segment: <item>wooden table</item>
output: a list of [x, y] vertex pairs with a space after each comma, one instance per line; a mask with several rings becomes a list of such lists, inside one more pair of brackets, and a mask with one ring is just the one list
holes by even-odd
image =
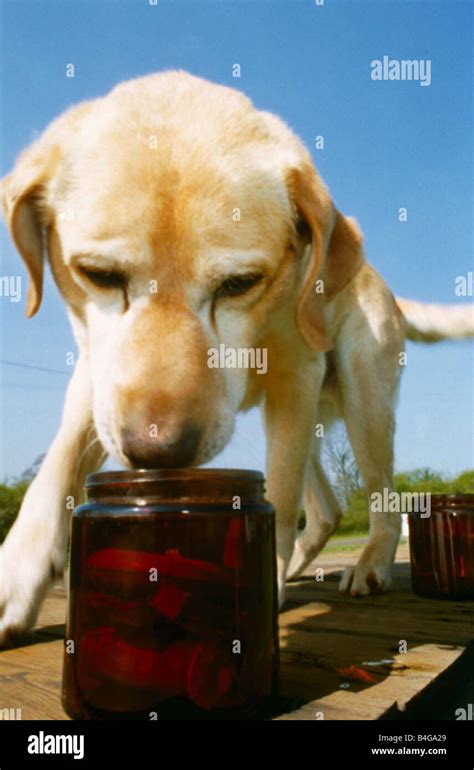
[[[474, 638], [474, 602], [452, 602], [417, 597], [410, 591], [410, 574], [407, 545], [398, 548], [393, 591], [386, 595], [355, 599], [339, 594], [337, 587], [341, 568], [354, 562], [360, 551], [328, 551], [319, 556], [303, 579], [288, 585], [286, 606], [280, 617], [281, 655], [281, 690], [293, 710], [279, 715], [277, 719], [315, 720], [350, 719], [371, 720], [383, 718], [409, 706], [437, 681], [449, 687], [450, 679], [462, 656], [470, 655], [469, 644]], [[42, 608], [37, 627], [20, 646], [0, 652], [0, 719], [3, 709], [21, 709], [21, 719], [68, 719], [60, 706], [60, 689], [66, 596], [62, 585], [56, 585]], [[315, 581], [316, 567], [324, 568], [324, 581]]]

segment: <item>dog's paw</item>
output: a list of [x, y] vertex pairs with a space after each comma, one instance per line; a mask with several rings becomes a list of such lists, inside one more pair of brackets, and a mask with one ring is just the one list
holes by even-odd
[[375, 593], [382, 593], [388, 590], [391, 584], [390, 569], [383, 565], [360, 561], [357, 565], [348, 567], [344, 571], [339, 586], [339, 591], [350, 594], [352, 596], [365, 596]]
[[319, 554], [323, 548], [333, 530], [332, 528], [325, 529], [321, 528], [321, 531], [317, 533], [309, 533], [305, 532], [296, 539], [286, 579], [293, 580], [301, 576], [304, 571]]
[[303, 535], [296, 539], [295, 545], [288, 569], [287, 580], [293, 580], [301, 576], [304, 571], [317, 556], [321, 549], [320, 544], [311, 540]]
[[48, 576], [42, 576], [29, 565], [23, 570], [21, 559], [14, 560], [0, 548], [0, 647], [9, 646], [14, 643], [32, 628], [36, 620], [42, 599], [49, 583]]

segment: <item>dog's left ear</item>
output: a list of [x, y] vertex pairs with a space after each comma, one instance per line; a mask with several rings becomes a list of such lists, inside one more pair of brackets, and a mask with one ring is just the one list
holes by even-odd
[[290, 195], [296, 210], [296, 230], [310, 246], [309, 257], [300, 286], [296, 309], [296, 321], [300, 332], [308, 345], [314, 350], [327, 351], [333, 347], [333, 342], [328, 335], [324, 315], [325, 305], [350, 282], [360, 268], [364, 260], [362, 244], [362, 236], [355, 221], [344, 216], [335, 209], [328, 192], [309, 161], [302, 169], [292, 169], [287, 180]]

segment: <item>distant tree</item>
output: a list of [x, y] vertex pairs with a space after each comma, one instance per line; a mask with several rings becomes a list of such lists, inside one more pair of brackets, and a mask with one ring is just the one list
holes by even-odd
[[47, 453], [42, 453], [35, 459], [31, 466], [30, 466], [22, 472], [22, 474], [14, 479], [13, 483], [31, 482], [37, 474], [44, 459]]
[[353, 455], [352, 449], [346, 433], [342, 425], [336, 425], [327, 438], [323, 450], [323, 464], [334, 489], [335, 494], [343, 509], [347, 508], [349, 500], [354, 492], [362, 488], [361, 477]]

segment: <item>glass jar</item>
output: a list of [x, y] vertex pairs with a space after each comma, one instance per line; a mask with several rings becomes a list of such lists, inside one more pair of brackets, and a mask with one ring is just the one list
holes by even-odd
[[431, 511], [429, 516], [411, 512], [408, 517], [412, 580], [412, 587], [415, 592], [422, 595], [455, 599], [474, 599], [474, 495], [466, 494], [441, 495], [431, 494]]
[[241, 713], [277, 695], [278, 661], [278, 602], [277, 598], [274, 509], [264, 498], [264, 477], [260, 472], [205, 469], [170, 469], [95, 473], [86, 479], [87, 502], [76, 509], [72, 522], [68, 616], [64, 657], [62, 700], [65, 711], [73, 718], [201, 718], [207, 715]]

